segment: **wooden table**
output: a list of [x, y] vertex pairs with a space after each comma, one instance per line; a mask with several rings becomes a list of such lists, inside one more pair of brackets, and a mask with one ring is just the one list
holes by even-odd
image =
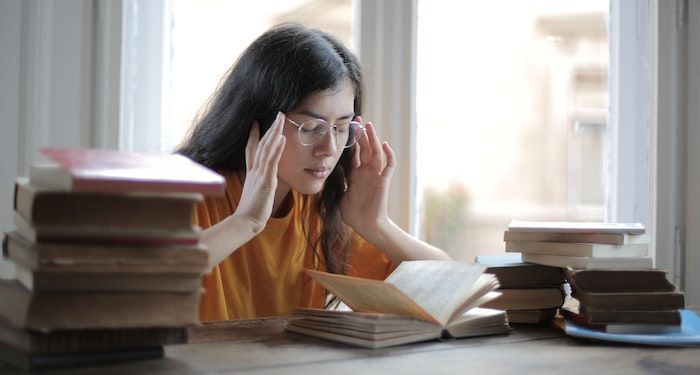
[[[700, 374], [700, 348], [668, 348], [622, 345], [574, 339], [549, 326], [517, 325], [511, 334], [438, 342], [429, 342], [376, 350], [362, 349], [283, 331], [285, 321], [282, 317], [254, 320], [214, 323], [191, 329], [190, 344], [167, 346], [165, 358], [114, 365], [49, 372], [44, 374], [208, 374], [212, 373], [285, 374], [322, 375], [338, 373], [403, 375], [408, 374], [559, 374], [583, 373], [596, 375], [615, 373], [654, 374]], [[0, 373], [10, 373], [6, 368], [0, 368]]]

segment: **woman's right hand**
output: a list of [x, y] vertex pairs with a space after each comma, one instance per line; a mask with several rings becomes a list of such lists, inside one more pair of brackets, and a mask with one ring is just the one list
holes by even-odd
[[278, 182], [277, 176], [278, 166], [286, 140], [282, 132], [285, 120], [285, 115], [279, 111], [277, 117], [265, 135], [260, 140], [260, 127], [256, 121], [251, 129], [245, 152], [246, 162], [246, 174], [241, 197], [237, 209], [233, 215], [248, 221], [254, 234], [258, 234], [265, 228], [266, 224], [272, 213], [273, 204]]

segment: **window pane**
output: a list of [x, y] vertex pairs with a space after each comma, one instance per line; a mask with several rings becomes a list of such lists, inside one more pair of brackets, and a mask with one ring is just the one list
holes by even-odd
[[503, 253], [503, 231], [511, 219], [536, 220], [604, 220], [607, 137], [608, 0], [546, 1], [502, 0], [482, 2], [420, 1], [418, 10], [417, 95], [417, 158], [421, 237], [445, 249], [457, 258], [471, 260], [478, 254]]
[[165, 80], [167, 87], [163, 91], [171, 94], [163, 99], [164, 114], [163, 129], [161, 138], [163, 151], [171, 151], [179, 144], [195, 118], [196, 114], [216, 88], [221, 78], [250, 43], [271, 26], [284, 22], [296, 22], [330, 32], [352, 48], [353, 0], [257, 0], [252, 2], [221, 0], [173, 0], [171, 12], [171, 42], [170, 55], [165, 64]]

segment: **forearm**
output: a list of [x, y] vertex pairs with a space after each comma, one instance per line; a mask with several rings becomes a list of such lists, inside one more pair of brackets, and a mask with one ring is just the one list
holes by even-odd
[[202, 243], [206, 246], [209, 253], [209, 270], [217, 265], [236, 250], [249, 241], [257, 234], [249, 220], [234, 214], [229, 216], [225, 219], [215, 225], [203, 230], [201, 239]]
[[369, 232], [365, 235], [360, 235], [378, 248], [385, 252], [393, 262], [398, 263], [405, 260], [451, 260], [450, 256], [443, 251], [429, 244], [419, 240], [407, 233], [390, 220], [382, 224], [378, 225], [376, 229]]

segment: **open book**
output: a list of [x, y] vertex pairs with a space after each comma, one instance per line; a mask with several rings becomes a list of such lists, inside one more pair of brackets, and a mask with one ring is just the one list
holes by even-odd
[[485, 266], [453, 261], [404, 261], [383, 281], [372, 280], [309, 270], [305, 271], [354, 311], [334, 311], [319, 309], [295, 309], [291, 315], [287, 330], [369, 348], [378, 348], [426, 340], [453, 337], [464, 337], [509, 332], [504, 311], [476, 308], [484, 303], [498, 297], [499, 293], [493, 292], [499, 285], [494, 275], [483, 273]]

